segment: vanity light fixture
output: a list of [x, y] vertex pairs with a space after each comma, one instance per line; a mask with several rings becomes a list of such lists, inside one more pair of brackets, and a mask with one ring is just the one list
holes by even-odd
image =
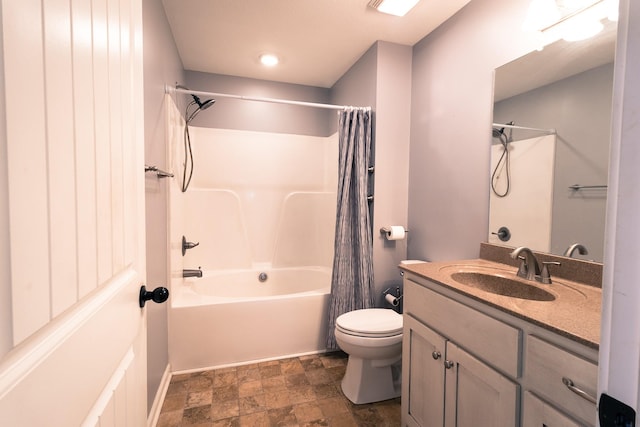
[[600, 32], [603, 28], [602, 20], [606, 18], [617, 21], [618, 0], [600, 0], [592, 1], [585, 5], [585, 1], [567, 0], [532, 0], [522, 30], [529, 31], [536, 31], [542, 36], [544, 46], [562, 38], [568, 41], [574, 41], [583, 40], [593, 36]]
[[380, 12], [397, 16], [404, 16], [417, 4], [419, 0], [371, 0], [367, 5], [376, 9]]
[[276, 55], [272, 54], [264, 54], [260, 55], [260, 61], [264, 66], [271, 67], [275, 66], [279, 63], [279, 59]]

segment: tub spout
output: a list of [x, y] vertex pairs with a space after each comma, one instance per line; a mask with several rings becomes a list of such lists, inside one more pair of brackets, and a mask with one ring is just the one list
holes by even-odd
[[200, 279], [203, 275], [203, 273], [200, 267], [197, 269], [183, 269], [183, 274], [181, 275], [185, 278], [190, 277], [200, 277]]

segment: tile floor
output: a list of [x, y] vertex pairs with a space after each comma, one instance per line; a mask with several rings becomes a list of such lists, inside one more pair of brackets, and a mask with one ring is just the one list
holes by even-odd
[[225, 426], [234, 427], [285, 426], [382, 427], [400, 426], [400, 398], [370, 404], [354, 405], [342, 394], [340, 383], [346, 367], [347, 355], [340, 351], [318, 355], [304, 356], [173, 376], [156, 427], [181, 426]]

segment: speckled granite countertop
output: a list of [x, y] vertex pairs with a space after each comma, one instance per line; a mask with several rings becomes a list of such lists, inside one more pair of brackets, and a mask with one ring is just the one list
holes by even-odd
[[451, 278], [451, 274], [464, 269], [485, 272], [495, 272], [511, 279], [524, 280], [516, 277], [517, 267], [485, 259], [466, 260], [402, 265], [401, 269], [427, 279], [454, 291], [507, 313], [564, 336], [595, 349], [599, 348], [600, 334], [601, 300], [601, 291], [599, 287], [569, 280], [561, 277], [555, 278], [552, 273], [552, 284], [548, 285], [530, 281], [525, 281], [526, 284], [543, 289], [556, 297], [553, 301], [538, 301], [522, 299], [495, 294], [456, 282]]

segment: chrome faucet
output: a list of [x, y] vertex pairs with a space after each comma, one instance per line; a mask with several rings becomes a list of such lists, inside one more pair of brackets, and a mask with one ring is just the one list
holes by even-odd
[[521, 261], [517, 275], [528, 280], [534, 280], [541, 281], [541, 274], [540, 267], [535, 257], [530, 249], [526, 247], [518, 247], [509, 255], [514, 259], [520, 259]]
[[588, 255], [588, 251], [586, 247], [583, 245], [578, 243], [574, 243], [567, 248], [563, 255], [566, 257], [572, 257], [574, 252], [577, 250], [580, 255]]
[[[561, 262], [551, 261], [542, 262], [543, 267], [541, 269], [535, 257], [530, 249], [526, 247], [519, 247], [510, 254], [511, 258], [516, 259], [520, 259], [521, 261], [517, 274], [517, 276], [528, 280], [537, 281], [544, 284], [551, 284], [552, 282], [549, 270], [549, 265], [554, 265], [559, 266]], [[525, 255], [521, 255], [522, 252]]]
[[186, 278], [189, 277], [202, 277], [203, 273], [200, 267], [197, 269], [183, 269], [182, 277]]

